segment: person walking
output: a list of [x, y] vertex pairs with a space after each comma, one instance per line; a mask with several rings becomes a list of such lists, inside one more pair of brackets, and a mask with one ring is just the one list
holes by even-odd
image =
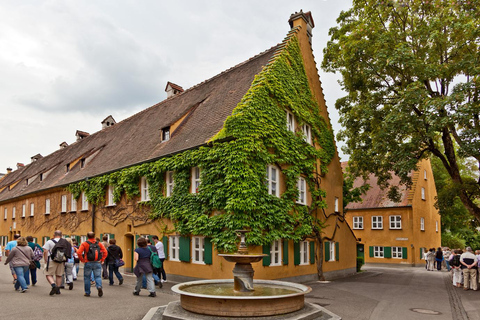
[[159, 257], [162, 262], [162, 268], [158, 269], [157, 268], [157, 273], [160, 278], [161, 283], [162, 282], [166, 282], [167, 280], [164, 264], [165, 260], [165, 254], [164, 247], [163, 243], [159, 240], [158, 236], [154, 235], [152, 238], [155, 244], [157, 251]]
[[432, 271], [434, 270], [435, 254], [435, 250], [434, 248], [430, 248], [426, 255], [427, 265], [427, 271]]
[[[103, 262], [102, 265], [102, 273], [103, 279], [109, 279], [109, 274], [107, 269], [107, 265], [108, 266], [106, 262]], [[102, 243], [107, 250], [109, 246], [108, 237], [107, 235], [103, 235], [102, 240], [103, 240]]]
[[102, 280], [102, 264], [107, 257], [108, 253], [102, 243], [95, 238], [95, 233], [91, 231], [87, 233], [88, 240], [82, 243], [77, 251], [79, 258], [84, 264], [84, 287], [85, 291], [84, 296], [86, 297], [90, 297], [91, 291], [91, 281], [92, 273], [94, 278], [96, 287], [98, 291], [98, 296], [101, 297], [103, 296]]
[[59, 229], [54, 232], [54, 238], [49, 240], [45, 243], [43, 247], [44, 251], [44, 256], [45, 268], [44, 273], [48, 282], [51, 286], [51, 290], [49, 294], [52, 296], [55, 294], [60, 294], [60, 288], [62, 284], [63, 277], [65, 269], [65, 262], [70, 258], [71, 254], [71, 247], [68, 241], [62, 238], [62, 233]]
[[73, 280], [76, 282], [79, 271], [79, 267], [80, 261], [78, 256], [77, 251], [79, 247], [77, 242], [74, 238], [72, 241], [72, 242], [74, 250], [74, 267], [72, 271], [73, 275]]
[[156, 295], [153, 276], [153, 268], [150, 262], [150, 258], [151, 252], [147, 246], [147, 242], [145, 238], [141, 237], [137, 240], [137, 247], [134, 252], [134, 260], [136, 261], [136, 265], [134, 269], [134, 274], [137, 276], [135, 290], [133, 293], [133, 295], [139, 296], [141, 290], [143, 274], [146, 276], [147, 284], [147, 290], [150, 292], [149, 297], [155, 297]]
[[435, 253], [435, 259], [437, 271], [441, 271], [443, 258], [443, 252], [441, 248], [442, 247], [438, 247], [436, 252]]
[[109, 246], [107, 249], [108, 254], [104, 264], [108, 264], [109, 276], [109, 285], [114, 285], [113, 276], [114, 273], [119, 282], [119, 285], [122, 285], [124, 280], [119, 270], [119, 266], [117, 265], [118, 261], [123, 258], [123, 253], [120, 247], [116, 245], [116, 239], [109, 239]]
[[[20, 236], [20, 234], [14, 234], [14, 240], [11, 241], [6, 244], [5, 249], [5, 256], [9, 257], [8, 256], [12, 249], [17, 246], [17, 240]], [[12, 265], [9, 265], [13, 279], [13, 281], [14, 285], [17, 280], [17, 277], [13, 268]]]
[[466, 251], [461, 255], [460, 260], [464, 278], [464, 290], [469, 290], [470, 286], [475, 292], [477, 289], [477, 257], [473, 253], [471, 247], [466, 247]]
[[450, 261], [450, 257], [452, 253], [450, 249], [451, 248], [446, 247], [444, 251], [443, 252], [443, 256], [445, 263], [445, 265], [447, 269], [447, 271], [449, 271], [451, 270]]
[[463, 276], [461, 268], [460, 257], [463, 252], [462, 251], [462, 250], [457, 249], [453, 251], [452, 256], [453, 256], [450, 262], [451, 267], [453, 272], [452, 281], [454, 286], [458, 287], [462, 287], [461, 286], [463, 282]]
[[[28, 243], [28, 246], [31, 248], [34, 253], [34, 260], [36, 267], [35, 269], [29, 269], [29, 273], [31, 278], [31, 282], [32, 286], [35, 286], [37, 282], [37, 269], [40, 269], [41, 267], [40, 261], [43, 256], [43, 250], [41, 246], [33, 242], [33, 236], [27, 236], [26, 239]], [[41, 251], [41, 256], [36, 256], [35, 254], [36, 250], [40, 253]], [[28, 282], [27, 280], [27, 284], [28, 286]]]
[[27, 244], [26, 238], [20, 237], [17, 240], [17, 246], [13, 247], [8, 256], [4, 264], [10, 263], [14, 270], [17, 277], [17, 282], [16, 280], [14, 287], [16, 291], [20, 289], [23, 294], [28, 288], [25, 277], [27, 275], [28, 277], [28, 271], [30, 263], [34, 259], [33, 251]]

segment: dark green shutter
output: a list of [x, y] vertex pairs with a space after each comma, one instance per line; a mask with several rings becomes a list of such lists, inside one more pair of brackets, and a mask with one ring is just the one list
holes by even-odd
[[374, 257], [374, 248], [375, 247], [371, 246], [369, 248], [369, 257]]
[[49, 239], [50, 241], [50, 237], [46, 236], [48, 237], [43, 237], [43, 245], [45, 245], [45, 244]]
[[138, 246], [137, 247], [137, 242], [139, 238], [139, 235], [135, 235], [135, 240], [134, 247], [137, 248]]
[[164, 252], [166, 260], [168, 257], [168, 238], [167, 236], [163, 236], [162, 241], [164, 248]]
[[330, 242], [326, 241], [325, 243], [324, 241], [324, 254], [325, 260], [326, 262], [330, 261]]
[[110, 239], [115, 239], [115, 235], [113, 234], [109, 234]]
[[392, 253], [392, 251], [391, 247], [384, 247], [384, 257], [387, 258], [391, 258], [392, 256], [391, 251]]
[[263, 245], [263, 254], [265, 254], [268, 256], [264, 256], [263, 261], [263, 266], [269, 266], [271, 263], [271, 256], [270, 251], [271, 245]]
[[204, 260], [205, 264], [212, 264], [212, 252], [213, 246], [210, 238], [205, 238], [204, 241]]
[[407, 259], [407, 255], [408, 249], [407, 247], [402, 247], [402, 259]]
[[283, 265], [288, 265], [288, 242], [290, 241], [286, 240], [283, 240]]
[[339, 242], [335, 242], [335, 261], [339, 261]]
[[101, 233], [100, 236], [100, 241], [103, 241], [103, 233]]
[[420, 259], [423, 259], [424, 258], [423, 251], [422, 249], [424, 248], [419, 248], [420, 254]]
[[64, 238], [70, 238], [70, 236], [68, 235], [64, 235]]
[[180, 246], [179, 251], [179, 257], [180, 261], [186, 262], [190, 262], [190, 247], [191, 241], [189, 237], [185, 237], [181, 236], [180, 238], [179, 245]]
[[79, 246], [81, 243], [81, 236], [76, 236], [77, 245]]
[[294, 242], [294, 265], [300, 265], [300, 243], [298, 242]]
[[315, 243], [316, 242], [312, 241], [310, 243], [310, 263], [313, 264], [315, 263]]

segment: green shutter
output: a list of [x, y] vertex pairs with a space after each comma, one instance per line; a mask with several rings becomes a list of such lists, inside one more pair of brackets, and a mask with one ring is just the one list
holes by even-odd
[[81, 243], [81, 236], [76, 236], [77, 244], [78, 245], [82, 244]]
[[371, 246], [369, 248], [369, 257], [374, 257], [374, 248], [375, 247]]
[[324, 241], [324, 254], [325, 260], [327, 263], [330, 259], [330, 242], [326, 241], [325, 243]]
[[100, 242], [103, 241], [103, 233], [101, 233], [100, 236]]
[[154, 245], [153, 236], [152, 235], [148, 235], [148, 238], [151, 244]]
[[263, 259], [263, 266], [269, 266], [271, 263], [271, 256], [270, 251], [271, 245], [263, 245], [263, 254], [266, 254]]
[[115, 239], [115, 235], [113, 234], [109, 234], [110, 239]]
[[315, 263], [315, 243], [316, 242], [312, 241], [310, 243], [310, 263], [313, 264]]
[[135, 236], [135, 240], [134, 247], [137, 248], [138, 246], [137, 247], [137, 242], [140, 236], [138, 234], [136, 235]]
[[70, 238], [70, 235], [64, 235], [64, 238]]
[[38, 239], [36, 237], [32, 238], [35, 240], [32, 242], [37, 243]]
[[211, 242], [211, 238], [205, 238], [204, 241], [204, 260], [205, 264], [212, 264], [212, 254], [213, 246]]
[[402, 259], [407, 259], [407, 255], [408, 249], [407, 247], [402, 247]]
[[419, 248], [420, 254], [420, 260], [424, 259], [423, 250], [421, 250], [425, 248]]
[[335, 261], [339, 261], [339, 242], [335, 242]]
[[288, 265], [288, 242], [290, 241], [286, 240], [283, 240], [283, 265]]
[[294, 265], [300, 265], [300, 243], [298, 242], [294, 242]]
[[392, 256], [391, 251], [392, 253], [392, 251], [391, 247], [384, 247], [384, 257], [387, 258], [391, 258]]
[[186, 237], [180, 236], [179, 245], [179, 257], [180, 261], [186, 262], [190, 262], [190, 247], [191, 241], [189, 237]]
[[164, 253], [167, 260], [168, 258], [168, 238], [167, 236], [163, 236], [162, 241], [164, 248]]

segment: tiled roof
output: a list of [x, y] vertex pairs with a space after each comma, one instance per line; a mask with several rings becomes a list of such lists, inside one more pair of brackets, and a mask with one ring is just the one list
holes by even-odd
[[[359, 187], [365, 184], [369, 184], [370, 188], [365, 195], [362, 195], [362, 202], [349, 203], [346, 208], [347, 210], [380, 208], [395, 207], [402, 207], [411, 204], [409, 195], [411, 190], [404, 185], [400, 185], [400, 178], [392, 173], [392, 179], [388, 182], [393, 186], [398, 186], [400, 195], [401, 195], [400, 202], [394, 202], [387, 197], [388, 189], [383, 190], [377, 185], [378, 179], [374, 174], [370, 174], [366, 181], [359, 177], [357, 177], [354, 183], [353, 187]], [[344, 173], [347, 166], [348, 166], [348, 162], [343, 162], [341, 163]]]
[[[0, 182], [0, 202], [43, 190], [62, 186], [140, 163], [146, 162], [203, 145], [222, 129], [225, 121], [250, 87], [255, 77], [267, 64], [278, 46], [276, 46], [187, 90], [140, 112], [112, 126], [90, 135], [7, 175]], [[167, 142], [161, 142], [161, 129], [174, 123], [187, 113], [188, 115], [173, 133]], [[81, 169], [79, 163], [86, 157], [85, 167]], [[31, 179], [44, 172], [44, 179]], [[66, 164], [71, 164], [68, 173]]]

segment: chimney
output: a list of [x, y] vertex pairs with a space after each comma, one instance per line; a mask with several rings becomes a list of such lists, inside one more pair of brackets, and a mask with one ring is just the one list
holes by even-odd
[[22, 163], [17, 163], [17, 170], [24, 167], [24, 164]]
[[314, 27], [314, 23], [313, 18], [310, 11], [305, 13], [301, 10], [299, 11], [301, 12], [296, 12], [290, 16], [289, 23], [290, 27], [293, 28], [299, 25], [306, 25], [307, 33], [309, 40], [309, 41], [311, 45], [312, 34], [312, 30]]
[[184, 92], [184, 90], [182, 87], [170, 82], [167, 82], [167, 84], [165, 90], [167, 93], [167, 98], [169, 98], [180, 93]]
[[10, 174], [12, 172], [12, 168], [9, 167], [5, 170], [7, 170], [7, 174]]
[[63, 149], [67, 147], [68, 146], [68, 142], [67, 144], [65, 141], [60, 144], [60, 149]]
[[31, 157], [31, 161], [32, 163], [44, 157], [40, 154], [36, 154], [38, 155], [35, 155]]
[[90, 135], [89, 133], [78, 130], [76, 132], [76, 140], [77, 142], [89, 136]]
[[112, 116], [110, 115], [101, 122], [102, 126], [102, 130], [109, 127], [114, 125], [115, 123], [116, 125], [116, 122]]

